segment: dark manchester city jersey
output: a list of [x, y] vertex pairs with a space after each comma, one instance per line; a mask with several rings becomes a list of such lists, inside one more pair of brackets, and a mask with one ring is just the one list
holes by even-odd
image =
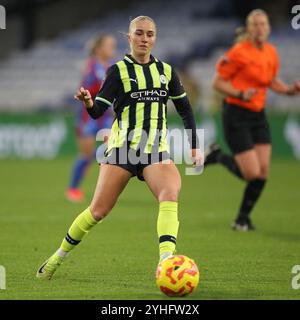
[[115, 113], [115, 117], [108, 143], [108, 152], [113, 148], [120, 148], [126, 142], [130, 148], [139, 149], [146, 153], [168, 151], [170, 150], [167, 142], [167, 103], [168, 99], [172, 99], [177, 111], [182, 118], [186, 129], [191, 129], [190, 144], [194, 149], [196, 146], [196, 127], [192, 110], [183, 87], [176, 73], [170, 65], [151, 56], [150, 62], [146, 64], [138, 64], [130, 55], [126, 55], [124, 59], [111, 66], [107, 72], [106, 78], [94, 101], [93, 107], [87, 109], [92, 118], [96, 118], [100, 117], [108, 107], [113, 106]]

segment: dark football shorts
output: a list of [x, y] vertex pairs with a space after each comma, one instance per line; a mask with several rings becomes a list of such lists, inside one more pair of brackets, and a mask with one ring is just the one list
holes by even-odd
[[137, 176], [138, 180], [144, 181], [143, 174], [143, 170], [148, 166], [155, 163], [170, 159], [170, 154], [166, 151], [162, 152], [146, 153], [140, 153], [140, 152], [130, 148], [126, 148], [122, 147], [123, 148], [113, 148], [109, 153], [105, 152], [105, 156], [100, 163], [107, 164], [116, 165], [128, 171], [132, 174], [132, 177]]
[[269, 125], [266, 118], [265, 111], [255, 112], [236, 105], [230, 104], [224, 102], [223, 111], [223, 127], [225, 139], [227, 143], [233, 154], [237, 154], [248, 150], [253, 149], [255, 144], [271, 144], [271, 137]]

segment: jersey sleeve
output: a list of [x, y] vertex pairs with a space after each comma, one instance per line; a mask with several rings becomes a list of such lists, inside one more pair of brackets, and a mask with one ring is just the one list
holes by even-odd
[[188, 138], [191, 148], [194, 149], [198, 148], [199, 144], [197, 137], [196, 124], [193, 112], [190, 103], [183, 86], [176, 72], [175, 72], [172, 67], [171, 78], [169, 85], [169, 97], [173, 102], [176, 110], [182, 119]]
[[216, 69], [218, 74], [225, 80], [229, 80], [240, 70], [245, 66], [247, 62], [245, 60], [243, 52], [242, 47], [238, 45], [236, 45], [226, 52], [226, 54], [221, 57], [218, 61], [216, 65]]
[[113, 65], [107, 70], [106, 77], [102, 86], [96, 96], [94, 100], [94, 104], [92, 108], [87, 108], [88, 113], [92, 118], [96, 119], [102, 116], [107, 109], [112, 105], [116, 97], [119, 87], [120, 82], [119, 81], [117, 65]]
[[182, 98], [186, 96], [186, 94], [183, 86], [177, 74], [173, 68], [172, 67], [171, 75], [171, 79], [169, 83], [169, 98], [174, 101]]

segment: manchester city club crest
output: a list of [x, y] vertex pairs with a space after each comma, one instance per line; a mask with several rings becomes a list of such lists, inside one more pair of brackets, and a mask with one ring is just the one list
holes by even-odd
[[162, 84], [166, 84], [166, 76], [162, 74], [161, 76], [160, 74], [160, 80]]

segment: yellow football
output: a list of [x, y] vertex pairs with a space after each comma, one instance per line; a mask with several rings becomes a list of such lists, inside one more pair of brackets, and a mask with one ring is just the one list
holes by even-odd
[[166, 295], [175, 297], [188, 295], [193, 292], [198, 285], [200, 276], [200, 273], [196, 264], [193, 259], [183, 255], [173, 255], [161, 261], [158, 266], [156, 272], [156, 283], [159, 289]]

